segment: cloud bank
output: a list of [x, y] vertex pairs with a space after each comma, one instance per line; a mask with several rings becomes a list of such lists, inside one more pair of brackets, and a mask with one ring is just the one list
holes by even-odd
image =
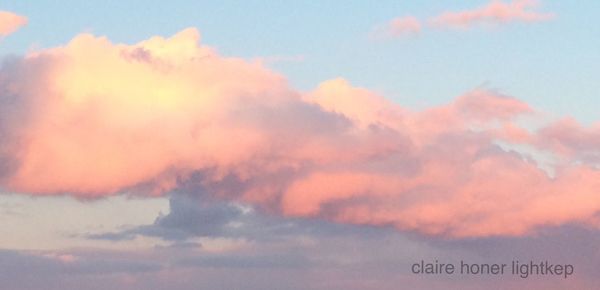
[[7, 11], [0, 11], [0, 38], [11, 34], [27, 23], [27, 18]]
[[[367, 89], [354, 87], [343, 79], [326, 80], [310, 93], [297, 92], [288, 86], [284, 77], [267, 69], [260, 63], [220, 55], [208, 46], [199, 44], [200, 36], [196, 29], [187, 29], [169, 38], [154, 37], [133, 45], [115, 44], [103, 37], [83, 33], [64, 46], [37, 51], [24, 57], [6, 60], [0, 69], [0, 184], [5, 190], [34, 195], [68, 194], [82, 198], [97, 198], [118, 194], [160, 195], [175, 190], [193, 193], [197, 191], [208, 192], [211, 198], [250, 204], [269, 214], [303, 218], [318, 218], [341, 223], [384, 226], [427, 234], [460, 237], [528, 234], [540, 227], [573, 224], [596, 226], [600, 207], [599, 133], [597, 125], [586, 127], [566, 118], [530, 131], [519, 125], [518, 118], [535, 115], [535, 110], [519, 100], [491, 91], [478, 89], [465, 94], [448, 104], [416, 112], [402, 107]], [[550, 176], [533, 155], [500, 147], [499, 142], [527, 147], [557, 157]]]

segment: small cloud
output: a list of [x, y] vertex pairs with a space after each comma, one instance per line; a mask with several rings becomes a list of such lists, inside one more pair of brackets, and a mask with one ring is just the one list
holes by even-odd
[[0, 11], [0, 37], [3, 37], [13, 33], [21, 27], [27, 24], [27, 18], [7, 11]]
[[387, 38], [392, 37], [413, 36], [419, 34], [421, 30], [422, 26], [420, 21], [416, 17], [412, 16], [405, 16], [403, 17], [398, 17], [393, 19], [383, 26], [375, 29], [374, 34], [376, 37], [380, 37]]
[[514, 0], [510, 3], [506, 3], [498, 0], [494, 0], [484, 6], [472, 10], [454, 11], [450, 11], [444, 12], [430, 19], [430, 24], [437, 27], [468, 28], [480, 24], [503, 24], [513, 22], [537, 22], [549, 20], [553, 18], [555, 14], [534, 11], [539, 6], [539, 2], [534, 0]]
[[415, 34], [419, 33], [421, 29], [421, 25], [419, 20], [412, 16], [405, 16], [407, 17], [396, 18], [391, 21], [388, 25], [389, 33], [394, 36], [399, 36], [409, 34]]

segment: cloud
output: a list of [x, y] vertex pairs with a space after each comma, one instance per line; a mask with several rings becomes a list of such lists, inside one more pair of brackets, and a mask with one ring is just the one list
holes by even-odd
[[11, 34], [27, 23], [27, 18], [7, 11], [0, 11], [0, 38]]
[[[484, 24], [498, 25], [513, 22], [537, 22], [549, 20], [556, 16], [552, 13], [544, 13], [533, 10], [539, 6], [539, 2], [535, 0], [513, 0], [512, 2], [506, 3], [499, 0], [493, 0], [486, 5], [472, 10], [456, 11], [448, 11], [430, 18], [427, 22], [428, 26], [436, 27], [457, 28], [469, 28], [477, 25]], [[376, 37], [398, 37], [418, 34], [422, 31], [424, 26], [421, 20], [413, 16], [396, 17], [384, 25], [375, 28], [372, 35]]]
[[376, 36], [385, 37], [397, 37], [415, 35], [419, 34], [422, 28], [421, 22], [417, 18], [413, 16], [406, 16], [402, 17], [398, 17], [393, 19], [387, 23], [382, 27], [377, 28], [374, 32]]
[[230, 239], [257, 242], [273, 242], [273, 240], [284, 240], [304, 235], [334, 235], [347, 232], [356, 228], [350, 229], [337, 224], [329, 223], [319, 220], [312, 220], [289, 218], [259, 212], [249, 206], [219, 201], [212, 201], [205, 195], [193, 195], [175, 192], [171, 194], [169, 214], [159, 215], [152, 224], [132, 227], [113, 232], [89, 233], [83, 236], [88, 239], [116, 241], [132, 240], [138, 236], [157, 237], [168, 242], [172, 242], [173, 247], [203, 247], [197, 238], [221, 239]]
[[[84, 34], [75, 38], [66, 47], [52, 49], [28, 56], [16, 64], [5, 66], [2, 75], [9, 79], [2, 83], [2, 98], [7, 104], [3, 109], [9, 113], [5, 118], [16, 118], [2, 122], [18, 127], [9, 131], [14, 134], [22, 134], [19, 139], [27, 144], [28, 150], [18, 150], [11, 157], [19, 157], [19, 168], [10, 179], [10, 186], [24, 192], [81, 192], [88, 196], [118, 191], [145, 181], [159, 180], [161, 184], [153, 184], [157, 188], [170, 188], [177, 181], [169, 169], [177, 164], [177, 170], [208, 168], [224, 168], [247, 159], [264, 145], [265, 137], [257, 127], [262, 122], [260, 110], [275, 111], [268, 106], [290, 106], [293, 102], [293, 93], [288, 90], [283, 79], [258, 64], [246, 62], [240, 59], [219, 57], [210, 48], [196, 45], [199, 37], [198, 32], [190, 28], [169, 39], [156, 37], [134, 46], [113, 45], [106, 39]], [[25, 88], [23, 83], [34, 80], [36, 87]], [[235, 135], [238, 143], [224, 146]]]
[[537, 141], [540, 146], [558, 153], [567, 158], [574, 158], [591, 165], [600, 164], [600, 137], [600, 122], [593, 124], [588, 128], [584, 127], [572, 118], [564, 118], [553, 123], [541, 130]]
[[159, 237], [169, 241], [183, 241], [195, 237], [216, 237], [233, 236], [227, 232], [237, 229], [236, 223], [240, 223], [248, 220], [249, 216], [245, 216], [243, 209], [235, 205], [223, 204], [207, 204], [193, 197], [187, 197], [184, 195], [176, 195], [170, 199], [170, 214], [158, 216], [152, 225], [144, 225], [118, 232], [95, 234], [88, 235], [87, 237], [93, 239], [116, 240], [124, 240], [133, 239], [136, 235], [141, 235]]
[[[269, 70], [260, 63], [220, 55], [213, 49], [199, 43], [200, 35], [196, 29], [187, 29], [169, 38], [154, 37], [133, 45], [111, 43], [107, 38], [80, 34], [65, 46], [33, 52], [22, 58], [7, 60], [0, 69], [0, 158], [3, 162], [0, 185], [9, 191], [35, 195], [67, 194], [81, 198], [98, 198], [117, 194], [160, 195], [175, 191], [206, 195], [215, 200], [253, 205], [260, 212], [299, 218], [313, 218], [342, 223], [395, 227], [399, 230], [454, 237], [530, 234], [540, 227], [572, 224], [593, 225], [600, 210], [600, 172], [597, 161], [596, 130], [575, 123], [576, 135], [563, 134], [554, 123], [530, 131], [519, 125], [519, 118], [535, 116], [536, 111], [524, 102], [497, 92], [479, 89], [466, 93], [450, 103], [418, 111], [402, 107], [367, 89], [355, 87], [343, 79], [326, 80], [309, 93], [301, 93], [290, 88], [284, 77]], [[191, 235], [216, 234], [239, 213], [226, 206], [217, 212], [188, 210], [183, 205], [178, 215], [164, 216], [142, 234], [171, 237], [175, 240]], [[526, 146], [561, 158], [550, 177], [531, 154], [499, 147], [499, 142]], [[206, 219], [215, 226], [189, 228], [187, 220]], [[178, 238], [163, 229], [166, 224], [187, 230]], [[585, 146], [574, 146], [584, 139]]]
[[514, 0], [508, 3], [497, 0], [493, 0], [484, 6], [472, 10], [456, 11], [452, 11], [444, 12], [430, 19], [430, 23], [435, 26], [442, 27], [467, 28], [479, 24], [502, 24], [512, 22], [534, 22], [545, 21], [553, 18], [555, 14], [535, 11], [539, 4], [537, 0]]

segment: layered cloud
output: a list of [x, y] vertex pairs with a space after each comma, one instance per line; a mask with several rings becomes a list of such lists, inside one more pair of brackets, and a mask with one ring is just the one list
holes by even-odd
[[[526, 234], [540, 227], [573, 223], [591, 225], [600, 211], [597, 127], [587, 128], [573, 121], [562, 121], [530, 131], [519, 125], [518, 118], [535, 115], [535, 110], [519, 100], [492, 91], [474, 90], [447, 104], [419, 111], [404, 108], [367, 89], [354, 87], [343, 79], [326, 80], [311, 92], [301, 93], [290, 88], [283, 77], [267, 69], [260, 63], [220, 55], [209, 47], [199, 44], [200, 34], [194, 29], [187, 29], [169, 38], [154, 37], [133, 45], [111, 43], [108, 39], [87, 34], [79, 35], [65, 46], [34, 52], [23, 58], [7, 60], [0, 70], [0, 134], [1, 186], [10, 191], [36, 195], [70, 194], [84, 199], [124, 193], [159, 195], [175, 190], [190, 193], [207, 192], [211, 199], [228, 200], [250, 204], [270, 214], [298, 217], [320, 218], [342, 223], [391, 226], [403, 230], [454, 237]], [[518, 144], [559, 158], [550, 176], [536, 160], [536, 156], [502, 148], [499, 143]], [[164, 219], [154, 227], [159, 228], [169, 220]]]
[[497, 0], [494, 0], [486, 5], [475, 9], [460, 11], [452, 11], [444, 12], [437, 16], [431, 19], [431, 23], [436, 26], [466, 28], [473, 25], [484, 24], [499, 24], [513, 22], [536, 22], [548, 20], [555, 16], [550, 13], [546, 13], [535, 11], [539, 4], [537, 0], [514, 0], [508, 3]]
[[0, 37], [6, 36], [14, 32], [27, 23], [27, 18], [7, 11], [0, 11]]
[[[147, 250], [139, 249], [135, 251], [88, 249], [79, 249], [44, 251], [20, 251], [0, 250], [0, 278], [3, 282], [3, 289], [96, 290], [100, 287], [118, 290], [145, 289], [151, 290], [166, 289], [194, 290], [200, 285], [215, 289], [255, 289], [259, 290], [280, 289], [316, 290], [347, 289], [397, 289], [398, 285], [418, 289], [480, 289], [488, 287], [492, 281], [497, 289], [519, 289], [523, 287], [538, 289], [595, 289], [599, 281], [596, 270], [600, 265], [600, 254], [597, 249], [600, 236], [597, 231], [568, 227], [558, 228], [535, 237], [507, 238], [484, 238], [454, 241], [441, 241], [424, 237], [412, 237], [383, 229], [337, 225], [328, 225], [326, 231], [296, 234], [283, 241], [279, 240], [280, 233], [271, 233], [266, 239], [231, 249], [215, 251], [207, 244], [203, 247], [158, 247]], [[510, 263], [514, 258], [521, 261], [530, 259], [575, 265], [575, 274], [566, 279], [548, 275], [533, 275], [524, 280], [508, 274], [501, 279], [475, 275], [467, 279], [449, 279], [444, 275], [428, 275], [427, 279], [409, 272], [412, 264], [422, 260], [458, 264], [462, 260], [468, 263]]]

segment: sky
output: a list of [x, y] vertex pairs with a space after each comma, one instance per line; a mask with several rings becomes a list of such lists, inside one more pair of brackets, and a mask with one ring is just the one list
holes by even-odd
[[[0, 281], [7, 290], [40, 289], [398, 289], [398, 284], [413, 289], [593, 289], [600, 281], [596, 274], [600, 263], [600, 126], [599, 114], [600, 32], [597, 1], [474, 0], [470, 1], [334, 1], [282, 3], [263, 1], [180, 1], [89, 1], [85, 2], [19, 1], [0, 5]], [[572, 276], [534, 275], [524, 278], [514, 275], [414, 274], [411, 269], [418, 262], [471, 263], [547, 262], [575, 267]]]

